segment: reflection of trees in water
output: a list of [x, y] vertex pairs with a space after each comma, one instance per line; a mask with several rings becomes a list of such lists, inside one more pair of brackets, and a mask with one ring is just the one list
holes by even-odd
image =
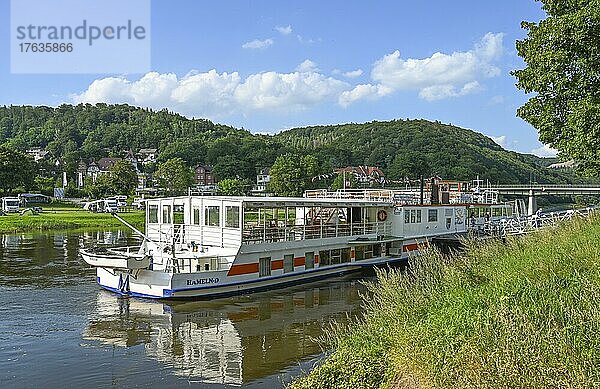
[[26, 234], [0, 235], [0, 284], [8, 286], [25, 286], [49, 288], [55, 286], [80, 284], [84, 279], [93, 282], [94, 278], [92, 270], [79, 258], [79, 249], [82, 244], [88, 245], [99, 244], [133, 244], [136, 240], [131, 238], [123, 231], [91, 231], [79, 233], [69, 233], [57, 232]]
[[108, 293], [102, 292], [98, 294], [96, 315], [91, 319], [83, 338], [123, 347], [144, 343], [147, 355], [164, 364], [167, 369], [173, 369], [175, 374], [196, 379], [206, 383], [239, 384], [274, 374], [291, 366], [304, 359], [321, 352], [320, 346], [314, 339], [321, 337], [332, 319], [343, 321], [359, 312], [360, 308], [359, 290], [365, 289], [356, 282], [337, 282], [314, 284], [310, 288], [300, 287], [212, 301], [158, 303], [133, 299], [123, 299]]

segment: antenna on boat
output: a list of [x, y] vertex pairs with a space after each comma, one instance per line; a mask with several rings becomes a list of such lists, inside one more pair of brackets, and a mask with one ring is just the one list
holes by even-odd
[[152, 241], [152, 239], [148, 238], [145, 234], [140, 231], [133, 226], [118, 215], [114, 212], [110, 214], [137, 234], [149, 241]]

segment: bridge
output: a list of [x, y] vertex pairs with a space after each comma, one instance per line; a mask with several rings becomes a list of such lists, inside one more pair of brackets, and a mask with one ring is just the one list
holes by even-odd
[[485, 189], [496, 191], [500, 194], [507, 195], [517, 195], [528, 196], [529, 200], [528, 205], [528, 214], [533, 215], [537, 210], [537, 202], [535, 196], [540, 195], [600, 195], [600, 185], [586, 184], [560, 185], [546, 184], [532, 184], [528, 185], [499, 185], [487, 187]]

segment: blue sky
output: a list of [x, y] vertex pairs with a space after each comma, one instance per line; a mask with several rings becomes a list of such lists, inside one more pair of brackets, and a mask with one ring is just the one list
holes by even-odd
[[201, 117], [257, 132], [272, 132], [299, 126], [407, 118], [425, 118], [476, 130], [492, 137], [505, 148], [542, 155], [552, 154], [552, 150], [538, 143], [536, 130], [515, 116], [515, 111], [527, 98], [515, 88], [511, 70], [524, 67], [516, 53], [515, 40], [525, 37], [520, 21], [538, 21], [544, 17], [540, 4], [532, 0], [480, 1], [272, 1], [152, 1], [151, 32], [151, 72], [143, 74], [35, 75], [11, 74], [9, 56], [10, 26], [10, 0], [0, 0], [0, 82], [0, 104], [41, 104], [54, 106], [63, 103], [92, 102], [127, 103], [159, 109], [164, 107], [191, 117]]

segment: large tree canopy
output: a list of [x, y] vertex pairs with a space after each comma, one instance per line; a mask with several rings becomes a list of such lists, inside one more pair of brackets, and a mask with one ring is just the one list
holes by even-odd
[[21, 187], [26, 190], [33, 186], [35, 174], [35, 163], [28, 155], [17, 150], [15, 150], [5, 146], [0, 146], [0, 188], [5, 193], [10, 192], [19, 187]]
[[540, 141], [558, 149], [563, 157], [575, 159], [586, 174], [600, 176], [600, 0], [540, 0], [549, 17], [539, 23], [523, 22], [522, 27], [528, 31], [527, 38], [516, 43], [518, 53], [526, 62], [527, 68], [513, 72], [517, 79], [517, 87], [534, 95], [517, 111], [517, 115], [531, 124], [539, 131]]

